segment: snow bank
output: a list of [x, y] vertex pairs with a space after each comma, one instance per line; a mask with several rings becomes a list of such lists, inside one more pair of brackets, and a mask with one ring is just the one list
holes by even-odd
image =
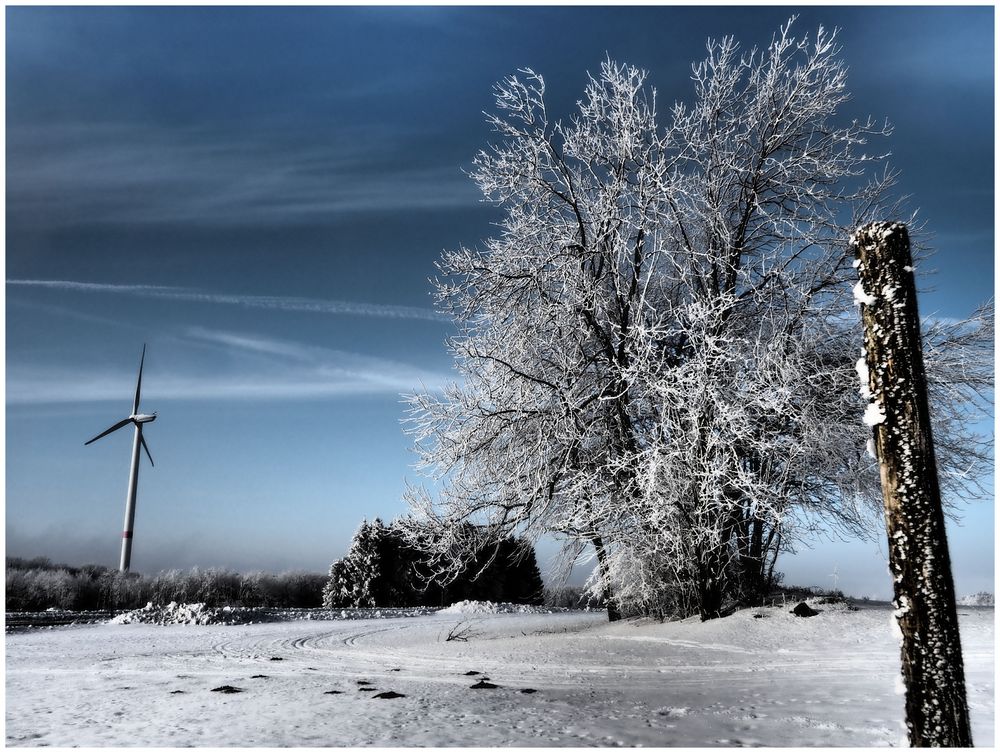
[[202, 603], [182, 603], [172, 602], [163, 607], [148, 603], [145, 607], [120, 614], [108, 621], [112, 624], [201, 625], [238, 625], [258, 623], [286, 622], [296, 620], [338, 620], [383, 619], [424, 616], [436, 613], [437, 609], [428, 607], [348, 609], [301, 609], [291, 608], [209, 607]]
[[[165, 606], [156, 606], [151, 603], [140, 609], [129, 611], [112, 618], [109, 622], [113, 624], [130, 624], [134, 623], [163, 625], [170, 624], [204, 625], [217, 624], [236, 624], [238, 617], [247, 617], [238, 613], [245, 610], [235, 610], [231, 607], [215, 608], [208, 607], [203, 603], [183, 603], [171, 602]], [[242, 618], [239, 622], [250, 621]]]
[[551, 608], [520, 604], [506, 603], [496, 603], [489, 601], [464, 600], [455, 603], [450, 606], [440, 610], [440, 614], [486, 615], [501, 614], [551, 614], [557, 611], [564, 611]]

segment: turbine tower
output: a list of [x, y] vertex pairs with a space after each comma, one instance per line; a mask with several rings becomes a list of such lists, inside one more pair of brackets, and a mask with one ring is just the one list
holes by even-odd
[[142, 434], [143, 424], [154, 421], [157, 413], [143, 414], [139, 413], [142, 372], [145, 352], [144, 343], [140, 364], [133, 405], [131, 414], [85, 443], [87, 445], [131, 423], [135, 427], [129, 479], [127, 490], [125, 516], [122, 537], [120, 572], [129, 572], [131, 554], [139, 464], [139, 450], [141, 446], [153, 466], [153, 460]]

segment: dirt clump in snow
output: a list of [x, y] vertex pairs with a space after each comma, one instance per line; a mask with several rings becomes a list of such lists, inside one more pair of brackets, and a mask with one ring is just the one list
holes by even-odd
[[820, 612], [811, 608], [805, 602], [801, 602], [790, 612], [793, 614], [800, 617], [810, 617], [818, 615]]
[[240, 693], [244, 691], [240, 688], [229, 685], [224, 685], [212, 689], [212, 692], [219, 692], [227, 694]]

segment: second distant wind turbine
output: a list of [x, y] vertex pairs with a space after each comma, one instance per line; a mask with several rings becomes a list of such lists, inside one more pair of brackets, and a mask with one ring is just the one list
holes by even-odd
[[153, 461], [142, 433], [142, 426], [155, 420], [157, 413], [145, 414], [139, 413], [142, 374], [145, 351], [144, 344], [141, 358], [132, 411], [130, 415], [84, 443], [87, 445], [131, 423], [135, 427], [129, 479], [127, 488], [125, 518], [123, 527], [120, 566], [121, 572], [128, 572], [130, 567], [137, 488], [140, 445], [146, 453], [152, 466]]

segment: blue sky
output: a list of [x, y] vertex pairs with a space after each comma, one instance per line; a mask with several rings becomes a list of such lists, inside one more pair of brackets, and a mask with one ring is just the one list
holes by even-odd
[[[160, 415], [145, 434], [157, 466], [142, 468], [132, 568], [143, 571], [198, 565], [243, 569], [324, 568], [341, 555], [361, 517], [401, 515], [404, 480], [414, 480], [399, 393], [449, 380], [452, 369], [443, 342], [451, 326], [433, 312], [428, 281], [441, 250], [487, 238], [497, 217], [462, 171], [491, 136], [484, 119], [494, 81], [526, 65], [545, 75], [552, 110], [566, 116], [605, 54], [647, 68], [662, 103], [690, 99], [689, 65], [703, 55], [705, 38], [734, 33], [746, 46], [765, 44], [793, 8], [68, 8], [10, 7], [7, 17], [6, 438], [6, 544], [8, 554], [116, 564], [130, 441], [126, 430], [84, 448], [83, 442], [128, 413], [140, 349], [148, 344], [142, 408]], [[890, 144], [903, 184], [934, 234], [936, 274], [921, 276], [923, 313], [962, 317], [993, 295], [993, 8], [803, 8], [796, 27], [839, 26], [854, 97], [844, 115], [888, 117], [897, 127]], [[858, 594], [888, 595], [890, 587], [879, 545], [820, 541], [779, 565], [789, 582], [829, 585], [836, 566], [841, 587]], [[993, 590], [993, 504], [965, 507], [965, 525], [950, 529], [958, 591]]]

